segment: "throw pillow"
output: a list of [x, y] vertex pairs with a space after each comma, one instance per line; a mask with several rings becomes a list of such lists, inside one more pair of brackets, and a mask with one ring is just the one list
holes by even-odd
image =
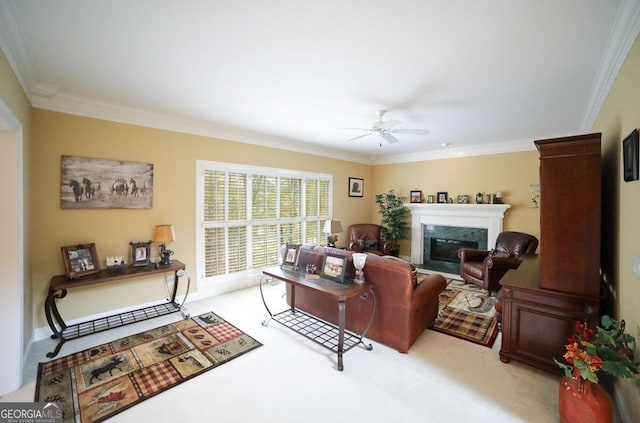
[[366, 249], [377, 249], [377, 240], [365, 240], [364, 242]]

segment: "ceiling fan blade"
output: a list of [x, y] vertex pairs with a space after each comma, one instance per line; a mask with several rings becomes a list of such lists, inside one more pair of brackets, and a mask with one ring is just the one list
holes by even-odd
[[372, 129], [368, 128], [364, 128], [348, 127], [341, 127], [337, 129], [355, 130], [365, 131], [369, 131]]
[[395, 143], [399, 142], [399, 140], [392, 135], [386, 132], [384, 132], [383, 131], [382, 136], [387, 142], [392, 144]]
[[374, 133], [369, 133], [365, 134], [351, 138], [346, 140], [346, 142], [354, 141], [355, 140], [369, 136], [373, 134]]
[[430, 130], [414, 129], [392, 129], [388, 131], [392, 133], [407, 134], [427, 135], [431, 133]]
[[394, 119], [390, 119], [390, 120], [385, 121], [379, 126], [381, 129], [388, 130], [402, 123], [399, 121]]

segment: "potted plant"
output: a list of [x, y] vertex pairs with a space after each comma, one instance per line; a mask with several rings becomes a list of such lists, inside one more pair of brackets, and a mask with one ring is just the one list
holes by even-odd
[[605, 314], [601, 319], [602, 327], [590, 328], [581, 322], [577, 322], [575, 334], [569, 337], [565, 347], [567, 352], [563, 356], [567, 364], [554, 360], [559, 367], [564, 370], [566, 376], [562, 378], [559, 394], [559, 408], [561, 421], [566, 422], [582, 421], [611, 422], [613, 418], [613, 410], [611, 400], [605, 390], [598, 385], [599, 380], [598, 373], [604, 373], [615, 377], [636, 378], [636, 385], [640, 386], [640, 379], [635, 377], [638, 373], [638, 363], [633, 362], [633, 351], [628, 345], [636, 340], [632, 335], [625, 333], [625, 322], [613, 319]]
[[396, 195], [393, 188], [386, 193], [376, 195], [375, 200], [379, 207], [379, 212], [381, 215], [381, 238], [386, 241], [390, 242], [394, 244], [394, 255], [398, 257], [399, 249], [398, 240], [407, 239], [410, 228], [406, 221], [406, 219], [409, 213], [409, 209], [404, 204], [407, 198]]

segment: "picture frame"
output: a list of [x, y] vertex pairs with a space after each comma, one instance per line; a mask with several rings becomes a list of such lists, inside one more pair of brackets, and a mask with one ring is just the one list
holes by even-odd
[[422, 203], [423, 200], [422, 195], [422, 191], [418, 190], [413, 190], [411, 191], [410, 192], [410, 202], [413, 203]]
[[97, 254], [95, 243], [88, 243], [84, 244], [79, 244], [71, 246], [65, 246], [61, 247], [62, 254], [66, 273], [69, 279], [75, 279], [83, 276], [100, 272], [101, 269]]
[[296, 269], [300, 252], [300, 248], [301, 244], [286, 242], [285, 247], [284, 253], [283, 255], [281, 268], [287, 269], [294, 270]]
[[639, 179], [639, 171], [638, 160], [639, 162], [638, 150], [639, 138], [638, 129], [634, 129], [623, 141], [623, 176], [625, 183]]
[[363, 197], [364, 189], [364, 181], [362, 178], [350, 177], [348, 179], [348, 197]]
[[448, 201], [448, 193], [446, 192], [437, 192], [437, 203], [447, 203]]
[[151, 163], [135, 162], [63, 155], [61, 159], [60, 204], [61, 209], [153, 209], [154, 171], [154, 165]]
[[138, 242], [129, 242], [130, 248], [130, 261], [131, 265], [136, 267], [149, 265], [151, 263], [150, 258], [150, 251], [151, 241], [140, 241]]
[[469, 195], [458, 195], [457, 198], [457, 202], [460, 204], [469, 204], [470, 200], [470, 199]]
[[347, 264], [347, 257], [345, 256], [327, 253], [324, 257], [322, 266], [321, 271], [321, 276], [328, 279], [333, 280], [340, 283], [344, 283], [345, 279]]

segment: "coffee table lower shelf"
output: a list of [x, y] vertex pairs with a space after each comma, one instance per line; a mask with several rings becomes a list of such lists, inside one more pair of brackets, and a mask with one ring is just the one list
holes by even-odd
[[[289, 329], [326, 348], [337, 354], [339, 351], [339, 327], [331, 323], [325, 321], [299, 310], [293, 310], [288, 309], [272, 316], [271, 319], [281, 324]], [[361, 343], [367, 350], [372, 350], [372, 344], [367, 345], [363, 342], [362, 337], [349, 331], [344, 330], [343, 353], [348, 351]], [[267, 321], [262, 324], [266, 325]]]

